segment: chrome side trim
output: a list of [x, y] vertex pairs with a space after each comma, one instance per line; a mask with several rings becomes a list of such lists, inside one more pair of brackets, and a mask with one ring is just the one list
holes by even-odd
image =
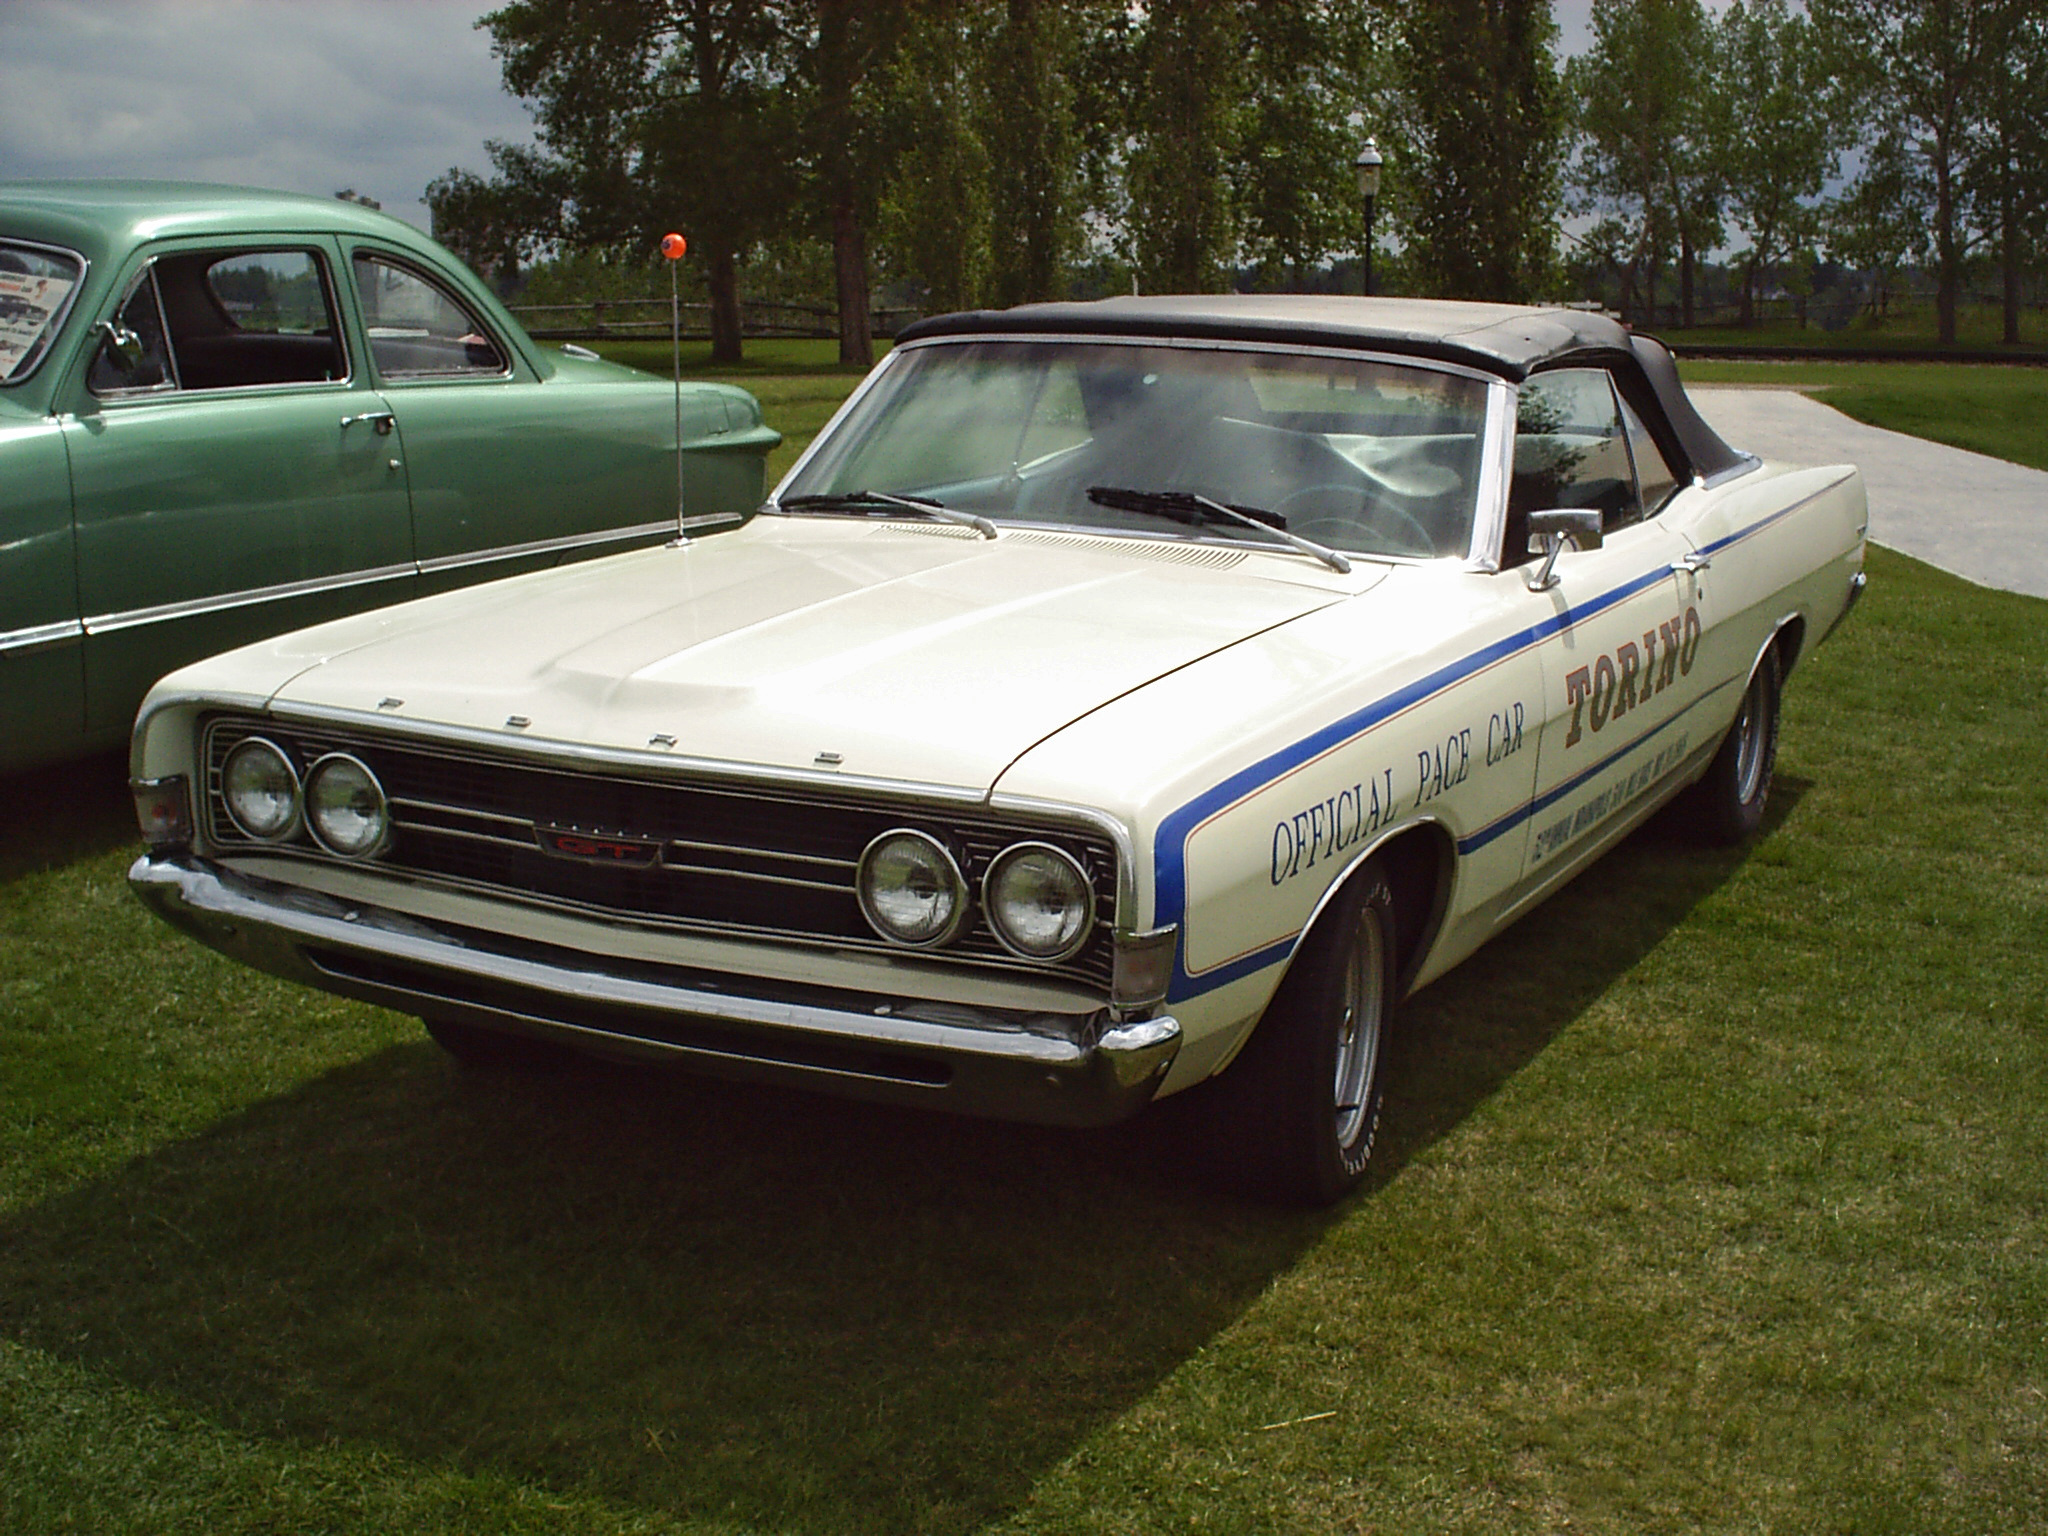
[[334, 577], [317, 578], [131, 610], [87, 616], [82, 622], [86, 635], [114, 632], [149, 624], [201, 616], [222, 611], [414, 576], [417, 568], [409, 563], [364, 570]]
[[85, 625], [74, 619], [0, 633], [0, 654], [24, 654], [80, 640], [86, 633]]
[[573, 535], [416, 562], [380, 567], [136, 609], [88, 616], [82, 622], [81, 633], [94, 635], [250, 606], [508, 559], [663, 536], [673, 529], [669, 522], [663, 521], [587, 534]]
[[502, 560], [669, 535], [674, 531], [673, 520], [665, 520], [605, 530], [592, 533], [569, 535], [459, 554], [434, 557], [417, 563], [420, 574], [429, 574]]

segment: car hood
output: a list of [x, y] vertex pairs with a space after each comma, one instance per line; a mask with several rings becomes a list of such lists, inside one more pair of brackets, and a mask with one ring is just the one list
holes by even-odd
[[1029, 747], [1113, 699], [1242, 639], [1367, 589], [1385, 570], [1360, 561], [1343, 577], [1297, 555], [1241, 552], [1205, 544], [1010, 530], [991, 542], [965, 529], [823, 517], [761, 517], [742, 529], [679, 548], [649, 550], [477, 587], [308, 630], [242, 652], [207, 684], [253, 691], [237, 665], [294, 670], [274, 700], [548, 741], [848, 774], [986, 789]]

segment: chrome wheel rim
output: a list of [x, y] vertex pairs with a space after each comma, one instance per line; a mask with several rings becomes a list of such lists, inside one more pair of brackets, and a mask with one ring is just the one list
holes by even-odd
[[1746, 805], [1755, 798], [1761, 785], [1764, 761], [1765, 676], [1761, 668], [1750, 681], [1744, 696], [1741, 715], [1737, 724], [1736, 761], [1736, 787], [1739, 802]]
[[1351, 1148], [1367, 1125], [1369, 1095], [1376, 1071], [1385, 1009], [1384, 984], [1385, 972], [1384, 935], [1377, 914], [1369, 909], [1360, 919], [1345, 972], [1334, 1069], [1333, 1098], [1336, 1137], [1339, 1148]]

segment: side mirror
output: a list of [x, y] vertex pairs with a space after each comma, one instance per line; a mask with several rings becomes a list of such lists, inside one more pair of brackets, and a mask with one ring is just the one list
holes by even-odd
[[1532, 512], [1529, 516], [1528, 553], [1545, 555], [1542, 566], [1527, 579], [1530, 591], [1546, 591], [1558, 583], [1553, 569], [1560, 552], [1568, 544], [1579, 552], [1600, 548], [1603, 542], [1602, 512], [1590, 509], [1554, 509]]
[[138, 334], [112, 320], [102, 320], [98, 325], [105, 349], [124, 374], [132, 374], [140, 367], [144, 359], [143, 343]]

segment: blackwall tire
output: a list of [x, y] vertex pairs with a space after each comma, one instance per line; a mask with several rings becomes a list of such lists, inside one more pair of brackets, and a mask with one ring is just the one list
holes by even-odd
[[1212, 1154], [1229, 1181], [1258, 1198], [1292, 1206], [1327, 1207], [1356, 1187], [1366, 1172], [1377, 1136], [1396, 975], [1394, 910], [1391, 889], [1377, 865], [1356, 872], [1316, 922], [1247, 1045], [1214, 1085], [1217, 1109]]
[[1745, 688], [1740, 710], [1703, 778], [1687, 792], [1687, 824], [1700, 840], [1713, 846], [1733, 846], [1752, 838], [1762, 825], [1774, 776], [1779, 732], [1782, 672], [1776, 644], [1765, 650]]

